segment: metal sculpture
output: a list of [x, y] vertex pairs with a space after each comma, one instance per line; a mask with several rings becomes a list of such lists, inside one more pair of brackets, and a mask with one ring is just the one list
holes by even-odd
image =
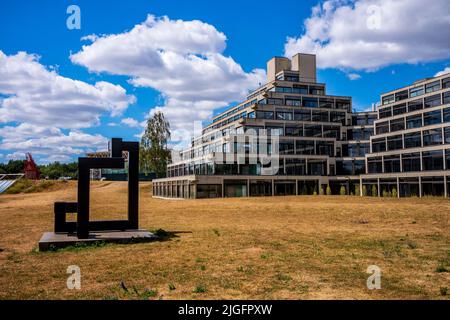
[[35, 162], [31, 154], [30, 153], [26, 153], [26, 159], [24, 162], [24, 169], [25, 177], [28, 179], [35, 180], [39, 180], [40, 176], [40, 171]]

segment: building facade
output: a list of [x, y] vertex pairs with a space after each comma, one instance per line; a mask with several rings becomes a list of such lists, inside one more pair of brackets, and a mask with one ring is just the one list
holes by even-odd
[[[329, 192], [333, 194], [376, 195], [420, 196], [428, 194], [447, 195], [447, 160], [450, 169], [450, 145], [447, 153], [446, 144], [450, 142], [450, 123], [447, 142], [446, 112], [449, 102], [448, 75], [422, 81], [382, 95], [380, 104], [376, 110], [368, 112], [352, 112], [352, 97], [327, 95], [325, 84], [316, 82], [316, 59], [314, 55], [298, 54], [290, 59], [283, 57], [272, 58], [267, 65], [267, 83], [249, 94], [246, 100], [213, 118], [213, 122], [204, 128], [201, 135], [193, 139], [190, 147], [177, 153], [167, 171], [167, 178], [153, 180], [153, 195], [160, 197], [185, 198], [198, 198], [319, 194]], [[261, 154], [266, 154], [271, 160], [272, 171], [266, 170], [267, 164]], [[450, 107], [448, 117], [450, 121]]]

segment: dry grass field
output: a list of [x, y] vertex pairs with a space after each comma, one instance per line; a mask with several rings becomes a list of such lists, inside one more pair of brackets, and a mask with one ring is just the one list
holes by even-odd
[[[58, 183], [46, 192], [0, 196], [0, 299], [348, 299], [448, 299], [450, 295], [450, 239], [449, 224], [450, 200], [441, 198], [387, 199], [332, 196], [313, 196], [172, 201], [151, 198], [149, 184], [141, 184], [140, 213], [140, 227], [153, 230], [161, 228], [174, 234], [165, 241], [127, 245], [107, 245], [98, 247], [74, 248], [45, 253], [37, 252], [37, 243], [43, 232], [53, 230], [53, 201], [76, 201], [76, 182]], [[125, 210], [126, 184], [119, 182], [99, 182], [92, 185], [93, 218], [120, 218]], [[68, 265], [78, 265], [81, 269], [81, 290], [67, 290], [66, 285]], [[381, 269], [381, 290], [368, 290], [366, 285], [368, 265], [378, 265]]]

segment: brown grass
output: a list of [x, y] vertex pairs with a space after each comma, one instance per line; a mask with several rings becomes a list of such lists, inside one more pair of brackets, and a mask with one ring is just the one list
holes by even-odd
[[[142, 184], [140, 203], [141, 228], [174, 231], [176, 236], [166, 241], [129, 245], [109, 245], [97, 248], [70, 249], [47, 253], [36, 252], [37, 243], [43, 232], [52, 230], [53, 220], [52, 207], [54, 201], [72, 201], [76, 199], [76, 182], [68, 182], [56, 190], [39, 193], [0, 196], [0, 299], [114, 299], [118, 298], [131, 299], [143, 298], [158, 299], [366, 299], [449, 299], [441, 294], [442, 288], [450, 287], [450, 272], [441, 272], [449, 269], [450, 245], [448, 220], [450, 209], [450, 200], [439, 198], [387, 199], [334, 196], [312, 196], [171, 201], [151, 198], [148, 184]], [[97, 182], [92, 189], [94, 218], [119, 218], [124, 216], [126, 195], [126, 183]], [[67, 267], [73, 264], [81, 266], [82, 290], [66, 289]], [[381, 290], [366, 289], [367, 266], [377, 264], [382, 270]], [[121, 288], [121, 281], [129, 291]]]

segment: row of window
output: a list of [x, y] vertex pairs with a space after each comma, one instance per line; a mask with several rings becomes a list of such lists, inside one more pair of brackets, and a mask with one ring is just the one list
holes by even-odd
[[[432, 82], [425, 85], [421, 85], [407, 90], [408, 89], [383, 97], [382, 102], [383, 105], [406, 99], [411, 98], [425, 94], [434, 92], [441, 89], [440, 79]], [[449, 77], [442, 80], [442, 89], [450, 87], [450, 77]]]
[[432, 125], [443, 123], [450, 122], [450, 108], [444, 108], [446, 109], [437, 110], [420, 114], [404, 117], [397, 119], [380, 122], [375, 125], [375, 130], [377, 135], [390, 132], [394, 132], [403, 130], [417, 128]]
[[446, 149], [444, 153], [443, 150], [429, 151], [413, 153], [405, 153], [405, 154], [389, 156], [368, 158], [368, 173], [385, 173], [408, 172], [413, 172], [437, 170], [444, 170], [444, 160], [445, 162], [445, 168], [450, 168], [450, 149]]
[[417, 132], [409, 133], [402, 135], [396, 135], [388, 137], [375, 139], [372, 140], [372, 151], [373, 153], [412, 148], [422, 147], [450, 143], [450, 127], [444, 127], [446, 128], [441, 128], [429, 130], [426, 130], [422, 132]]
[[301, 97], [290, 97], [286, 96], [285, 99], [277, 98], [272, 98], [262, 99], [258, 101], [258, 104], [265, 105], [281, 105], [302, 107], [313, 108], [341, 109], [350, 111], [350, 107], [351, 105], [350, 100], [325, 98]]
[[274, 87], [269, 90], [271, 92], [286, 93], [301, 94], [320, 95], [324, 95], [325, 93], [324, 87], [319, 86], [315, 86], [299, 85], [300, 86], [288, 87], [284, 87], [280, 86]]
[[385, 108], [379, 109], [379, 119], [385, 118], [401, 114], [407, 113], [426, 108], [429, 108], [450, 103], [450, 91], [442, 93], [442, 100], [441, 98], [441, 94], [430, 96], [423, 99], [416, 100], [405, 103], [398, 104]]
[[346, 121], [346, 112], [330, 111], [332, 112], [324, 111], [303, 109], [294, 111], [290, 110], [266, 111], [261, 111], [251, 112], [248, 114], [248, 118], [252, 118], [269, 120], [298, 121], [323, 122], [331, 122], [340, 123], [345, 125]]

